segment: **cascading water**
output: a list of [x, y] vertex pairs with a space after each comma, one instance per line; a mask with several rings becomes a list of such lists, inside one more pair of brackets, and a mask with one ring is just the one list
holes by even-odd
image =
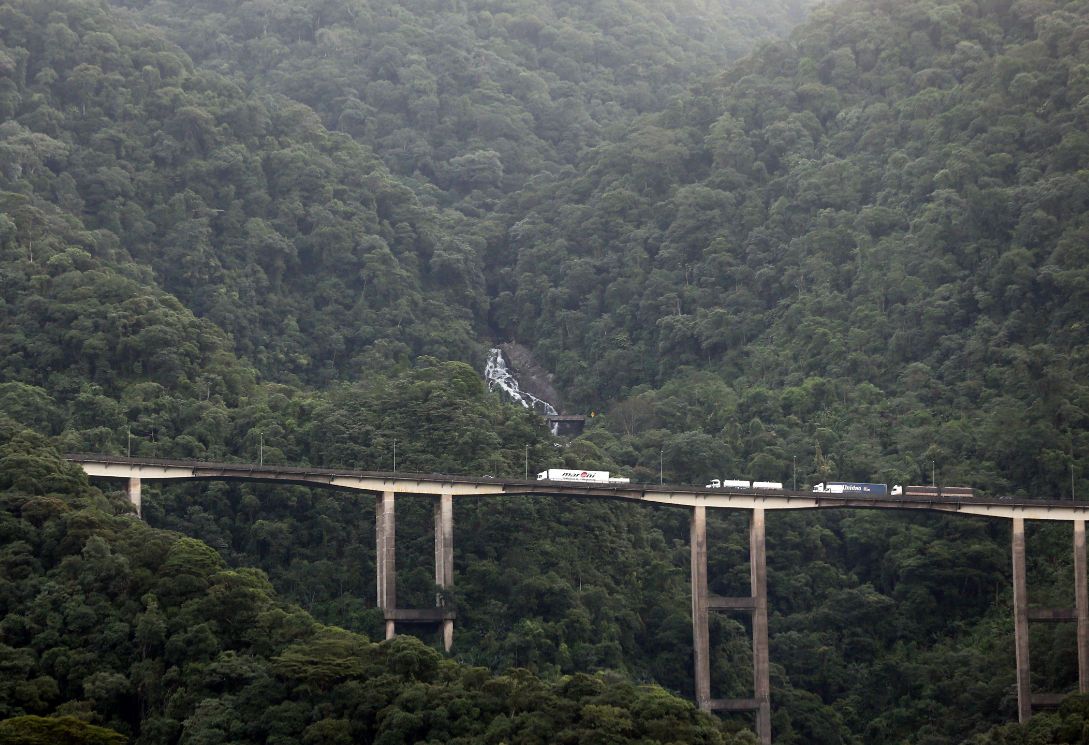
[[[555, 416], [559, 414], [551, 404], [521, 389], [517, 380], [508, 368], [503, 352], [500, 348], [492, 348], [490, 352], [490, 356], [485, 369], [485, 377], [488, 382], [489, 391], [493, 390], [496, 385], [524, 406], [533, 409], [542, 414]], [[553, 428], [558, 426], [553, 422]]]

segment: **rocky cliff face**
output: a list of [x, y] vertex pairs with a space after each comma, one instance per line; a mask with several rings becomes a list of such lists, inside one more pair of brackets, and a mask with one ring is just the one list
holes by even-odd
[[529, 349], [517, 343], [512, 342], [502, 344], [493, 349], [485, 374], [490, 388], [499, 387], [529, 408], [533, 408], [543, 415], [555, 415], [563, 412], [563, 400], [551, 383], [553, 376], [538, 364]]

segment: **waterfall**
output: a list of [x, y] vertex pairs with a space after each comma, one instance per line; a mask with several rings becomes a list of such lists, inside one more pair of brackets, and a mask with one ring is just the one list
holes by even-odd
[[[496, 385], [503, 390], [513, 398], [527, 408], [533, 409], [539, 413], [554, 416], [559, 414], [555, 408], [545, 400], [538, 398], [527, 392], [522, 391], [517, 380], [507, 367], [506, 360], [501, 349], [494, 348], [490, 350], [490, 356], [485, 369], [485, 377], [488, 382], [488, 388], [491, 392]], [[553, 423], [553, 430], [557, 425]]]

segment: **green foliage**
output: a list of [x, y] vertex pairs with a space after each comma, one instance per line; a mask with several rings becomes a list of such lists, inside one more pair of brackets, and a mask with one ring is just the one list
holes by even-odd
[[706, 5], [659, 2], [543, 3], [526, 0], [477, 0], [455, 5], [433, 1], [348, 3], [334, 7], [322, 1], [304, 0], [276, 9], [229, 3], [198, 2], [180, 5], [124, 0], [140, 19], [160, 27], [199, 64], [265, 91], [283, 95], [312, 107], [327, 127], [349, 134], [379, 154], [393, 173], [404, 175], [425, 200], [455, 206], [471, 216], [490, 211], [501, 194], [517, 189], [538, 174], [576, 163], [581, 150], [603, 143], [612, 127], [625, 126], [641, 113], [660, 110], [693, 76], [714, 75], [766, 36], [783, 36], [803, 15], [808, 3], [791, 0], [758, 3], [744, 0]]
[[531, 410], [500, 402], [497, 397], [488, 394], [478, 374], [466, 364], [421, 358], [412, 369], [393, 379], [374, 376], [368, 383], [332, 392], [326, 403], [315, 411], [309, 429], [313, 462], [378, 470], [393, 470], [393, 448], [396, 441], [398, 471], [503, 476], [524, 476], [527, 457], [538, 470], [553, 462], [552, 441], [545, 422]]
[[[475, 324], [482, 322], [487, 305], [473, 241], [420, 206], [411, 192], [390, 177], [379, 161], [349, 138], [326, 130], [311, 110], [280, 95], [247, 96], [227, 78], [200, 69], [159, 35], [129, 28], [95, 4], [7, 2], [0, 32], [0, 59], [21, 61], [0, 67], [6, 122], [0, 132], [0, 261], [4, 265], [5, 378], [51, 389], [91, 379], [107, 389], [136, 378], [150, 379], [199, 400], [242, 393], [253, 367], [272, 380], [321, 383], [424, 354], [467, 361], [476, 358]], [[231, 346], [246, 362], [240, 367], [224, 354]]]
[[69, 464], [54, 451], [45, 449], [45, 439], [32, 431], [23, 431], [8, 437], [0, 449], [0, 489], [16, 489], [27, 494], [41, 494], [73, 492], [87, 487], [86, 475], [80, 467]]
[[1073, 745], [1089, 742], [1089, 701], [1084, 694], [1075, 694], [1065, 697], [1057, 713], [1050, 712], [1036, 714], [1023, 724], [1013, 723], [994, 728], [967, 741], [972, 745], [1027, 745], [1031, 743], [1043, 745], [1066, 743]]
[[305, 642], [288, 648], [283, 654], [272, 659], [273, 670], [282, 675], [304, 681], [318, 688], [327, 690], [331, 684], [361, 675], [365, 669], [362, 656], [366, 646], [361, 639], [342, 632], [338, 629], [331, 630]]
[[[1008, 527], [998, 522], [964, 517], [908, 516], [877, 512], [811, 513], [777, 513], [768, 525], [770, 614], [776, 737], [786, 742], [898, 742], [924, 736], [934, 742], [956, 742], [1017, 715], [1011, 692], [1014, 670]], [[453, 656], [459, 662], [500, 671], [519, 666], [550, 682], [588, 670], [658, 685], [692, 696], [688, 523], [685, 511], [577, 500], [496, 497], [455, 501], [455, 582], [443, 595], [457, 613]], [[145, 510], [152, 522], [180, 529], [221, 547], [230, 564], [261, 566], [284, 595], [323, 619], [376, 637], [383, 634], [381, 614], [374, 610], [373, 499], [298, 488], [223, 484], [210, 488], [178, 487], [145, 493]], [[434, 605], [432, 499], [402, 496], [397, 498], [398, 606], [427, 607]], [[1042, 608], [1072, 605], [1069, 527], [1034, 525], [1029, 537], [1032, 602]], [[746, 516], [723, 511], [708, 515], [710, 592], [728, 598], [749, 593]], [[714, 614], [711, 620], [713, 690], [717, 696], [745, 697], [752, 686], [748, 630], [730, 615]], [[1073, 627], [1035, 628], [1032, 647], [1036, 690], [1063, 691], [1076, 684]], [[306, 686], [329, 691], [356, 659], [336, 636], [322, 648], [310, 643], [294, 648], [276, 664], [313, 665]], [[434, 664], [423, 658], [411, 646], [408, 667]], [[436, 645], [433, 630], [412, 631]]]
[[224, 570], [220, 555], [202, 542], [150, 528], [125, 516], [120, 495], [110, 499], [70, 475], [71, 469], [35, 434], [27, 432], [9, 437], [2, 447], [19, 450], [35, 462], [40, 482], [49, 484], [51, 498], [67, 507], [49, 514], [25, 508], [47, 497], [34, 481], [15, 482], [12, 472], [22, 465], [0, 459], [0, 471], [9, 487], [0, 494], [0, 649], [0, 742], [13, 744], [118, 745], [127, 742], [193, 743], [230, 741], [242, 744], [286, 741], [316, 743], [369, 741], [395, 744], [434, 741], [467, 743], [498, 735], [513, 743], [538, 743], [558, 733], [560, 742], [589, 742], [611, 732], [613, 742], [666, 743], [680, 740], [711, 745], [752, 745], [751, 737], [731, 735], [714, 719], [659, 689], [580, 676], [551, 684], [519, 669], [500, 676], [450, 661], [409, 635], [375, 645], [359, 634], [317, 624], [310, 615], [279, 600], [261, 570]]
[[124, 745], [126, 738], [120, 734], [109, 729], [89, 724], [71, 716], [67, 716], [53, 719], [30, 715], [0, 721], [0, 742], [4, 745]]
[[[664, 448], [667, 474], [682, 481], [733, 476], [792, 482], [796, 455], [799, 487], [828, 479], [926, 484], [933, 468], [940, 483], [971, 486], [985, 493], [1070, 497], [1070, 476], [1087, 472], [1084, 316], [1085, 163], [1075, 143], [1084, 140], [1083, 89], [1076, 50], [1089, 18], [1082, 5], [1007, 5], [851, 0], [817, 12], [784, 42], [769, 42], [723, 74], [691, 85], [661, 113], [641, 118], [584, 156], [576, 173], [530, 184], [503, 205], [508, 238], [484, 267], [495, 286], [491, 319], [502, 334], [531, 346], [573, 404], [612, 411], [609, 423], [619, 438], [610, 454], [642, 479], [655, 471]], [[696, 372], [722, 390], [695, 409], [675, 391], [698, 386]]]
[[[607, 468], [643, 481], [763, 478], [804, 487], [826, 479], [970, 485], [982, 493], [1061, 496], [1086, 467], [1085, 83], [1081, 60], [1089, 10], [1078, 4], [849, 1], [818, 10], [784, 42], [771, 42], [714, 78], [757, 37], [800, 15], [797, 3], [535, 5], [526, 0], [453, 4], [129, 3], [124, 23], [101, 3], [0, 1], [0, 496], [0, 718], [54, 728], [104, 726], [138, 742], [747, 742], [666, 691], [691, 696], [687, 523], [682, 512], [603, 503], [503, 497], [456, 501], [456, 583], [444, 596], [458, 614], [455, 661], [408, 636], [377, 645], [371, 497], [286, 486], [203, 484], [144, 489], [145, 518], [189, 538], [140, 525], [120, 492], [98, 492], [51, 449], [366, 468], [399, 470], [513, 477], [555, 465]], [[993, 727], [1014, 717], [1007, 531], [986, 521], [877, 514], [778, 515], [769, 524], [774, 726], [778, 743], [1078, 742], [1081, 699], [1027, 727]], [[471, 366], [494, 335], [529, 344], [573, 407], [599, 412], [582, 438], [561, 444], [535, 415], [489, 396]], [[430, 500], [398, 499], [399, 597], [405, 607], [432, 607]], [[1070, 605], [1069, 535], [1049, 525], [1033, 532], [1032, 598], [1044, 608]], [[714, 695], [748, 697], [751, 665], [746, 625], [717, 613], [711, 624]], [[709, 516], [712, 592], [747, 595], [747, 540], [741, 515]], [[1033, 630], [1034, 687], [1061, 692], [1075, 685], [1070, 628]]]

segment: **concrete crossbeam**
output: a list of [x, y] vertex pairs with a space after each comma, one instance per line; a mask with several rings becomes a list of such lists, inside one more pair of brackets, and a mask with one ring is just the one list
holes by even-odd
[[388, 621], [395, 621], [411, 623], [431, 623], [448, 621], [453, 622], [456, 613], [451, 609], [442, 608], [408, 609], [395, 608], [384, 610], [384, 618]]
[[1065, 694], [1034, 694], [1031, 698], [1031, 703], [1033, 707], [1048, 708], [1056, 708], [1060, 706]]
[[1027, 614], [1029, 622], [1036, 622], [1053, 623], [1075, 621], [1077, 620], [1077, 613], [1075, 609], [1028, 609]]
[[758, 712], [764, 703], [761, 699], [713, 699], [709, 701], [708, 710], [715, 711], [727, 711], [740, 712], [747, 711]]
[[708, 609], [716, 611], [729, 611], [733, 610], [748, 611], [755, 611], [757, 607], [756, 599], [752, 597], [722, 597], [712, 596], [708, 598]]

